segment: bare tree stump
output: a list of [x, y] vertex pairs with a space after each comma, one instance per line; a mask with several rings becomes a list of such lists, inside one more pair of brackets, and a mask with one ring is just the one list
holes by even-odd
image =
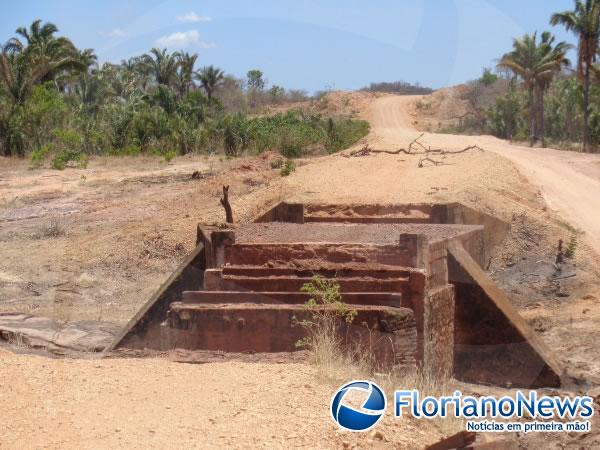
[[223, 197], [224, 198], [220, 199], [220, 202], [223, 207], [225, 211], [226, 217], [226, 222], [229, 223], [233, 223], [233, 217], [231, 205], [230, 205], [228, 197], [229, 186], [224, 185], [223, 188]]
[[555, 262], [558, 266], [558, 264], [562, 264], [564, 261], [563, 242], [562, 238], [561, 240], [560, 238], [558, 242], [558, 248]]

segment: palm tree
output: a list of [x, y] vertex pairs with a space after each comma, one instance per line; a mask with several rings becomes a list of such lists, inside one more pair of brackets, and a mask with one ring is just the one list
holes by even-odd
[[175, 79], [179, 64], [178, 59], [175, 54], [171, 54], [165, 49], [152, 48], [149, 54], [143, 55], [142, 60], [145, 66], [146, 65], [153, 75], [156, 82], [160, 85], [165, 85], [170, 86]]
[[11, 109], [19, 105], [22, 105], [28, 97], [34, 84], [43, 76], [44, 72], [43, 68], [39, 66], [31, 65], [22, 54], [12, 53], [3, 50], [0, 54], [0, 87], [8, 95], [11, 102]]
[[18, 37], [11, 38], [4, 47], [5, 51], [12, 52], [22, 52], [26, 47], [37, 48], [44, 47], [49, 42], [55, 39], [54, 34], [59, 31], [55, 24], [49, 22], [42, 24], [40, 19], [33, 21], [28, 30], [27, 28], [21, 27], [17, 28], [16, 33], [26, 40], [25, 45]]
[[200, 71], [196, 72], [196, 78], [200, 81], [201, 85], [206, 92], [209, 100], [211, 100], [214, 92], [222, 83], [224, 79], [224, 72], [220, 69], [211, 65], [203, 67]]
[[528, 94], [530, 129], [530, 146], [541, 136], [544, 145], [543, 114], [544, 93], [556, 73], [569, 63], [566, 57], [566, 53], [571, 46], [562, 41], [554, 45], [555, 38], [548, 32], [543, 32], [538, 44], [537, 33], [532, 35], [526, 34], [522, 37], [513, 41], [513, 50], [503, 56], [498, 64], [498, 67], [508, 69], [522, 79]]
[[109, 83], [105, 72], [99, 70], [93, 74], [85, 74], [81, 75], [74, 86], [74, 90], [73, 94], [77, 101], [78, 106], [80, 110], [92, 116], [96, 116], [103, 104], [111, 97], [116, 96]]
[[145, 91], [152, 75], [152, 68], [146, 64], [144, 55], [136, 57], [132, 57], [127, 60], [122, 60], [119, 69], [120, 74], [123, 79], [126, 80], [128, 85], [138, 87], [141, 91]]
[[88, 69], [92, 68], [96, 69], [98, 68], [97, 55], [95, 54], [93, 49], [88, 48], [78, 52], [78, 56], [82, 64], [84, 64]]
[[190, 54], [186, 52], [179, 52], [175, 54], [178, 59], [177, 87], [180, 97], [188, 93], [192, 85], [192, 80], [194, 72], [194, 66], [198, 57], [198, 54]]
[[544, 99], [545, 95], [553, 80], [556, 74], [565, 68], [570, 66], [570, 62], [566, 55], [572, 46], [562, 41], [554, 45], [555, 41], [555, 37], [549, 32], [542, 32], [541, 39], [540, 50], [542, 55], [541, 57], [547, 66], [547, 70], [541, 72], [536, 81], [536, 86], [538, 90], [538, 97], [539, 105], [538, 109], [539, 115], [539, 130], [542, 142], [542, 147], [545, 147], [545, 120]]
[[42, 74], [38, 81], [43, 82], [54, 80], [63, 71], [76, 72], [81, 72], [88, 69], [84, 61], [82, 61], [80, 53], [68, 38], [53, 36], [59, 30], [53, 23], [43, 23], [38, 19], [31, 24], [29, 28], [19, 27], [16, 32], [25, 42], [21, 41], [18, 37], [11, 38], [4, 47], [4, 52], [23, 55], [27, 60], [29, 64], [38, 66], [37, 70]]
[[[8, 114], [0, 118], [0, 139], [3, 143], [4, 153], [23, 155], [24, 147], [24, 134], [22, 125], [23, 106], [30, 94], [34, 85], [49, 81], [57, 82], [58, 77], [68, 78], [70, 74], [85, 72], [88, 68], [78, 51], [71, 41], [63, 37], [56, 37], [57, 27], [51, 23], [43, 23], [37, 19], [30, 25], [29, 29], [21, 27], [16, 30], [18, 37], [11, 38], [4, 46], [0, 46], [0, 91], [4, 92], [7, 99], [8, 106], [4, 111]], [[86, 52], [85, 56], [90, 57], [92, 53]]]
[[593, 63], [595, 62], [600, 42], [600, 0], [575, 0], [575, 10], [553, 14], [550, 21], [552, 25], [562, 24], [568, 31], [574, 32], [578, 37], [578, 60], [577, 69], [579, 78], [583, 83], [583, 105], [584, 115], [583, 150], [589, 151], [591, 136], [589, 124], [589, 99], [590, 77]]

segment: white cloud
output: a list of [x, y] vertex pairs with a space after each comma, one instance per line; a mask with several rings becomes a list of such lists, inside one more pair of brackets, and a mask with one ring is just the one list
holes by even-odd
[[128, 33], [121, 29], [117, 28], [107, 32], [101, 32], [99, 33], [101, 36], [113, 38], [124, 37], [128, 36]]
[[214, 43], [201, 40], [199, 32], [195, 30], [188, 30], [190, 31], [176, 32], [166, 36], [160, 37], [156, 42], [158, 46], [177, 49], [190, 48], [200, 48], [207, 49], [217, 47]]
[[201, 16], [194, 12], [189, 12], [182, 15], [176, 16], [176, 20], [180, 22], [188, 23], [207, 22], [212, 20], [212, 18], [207, 16]]

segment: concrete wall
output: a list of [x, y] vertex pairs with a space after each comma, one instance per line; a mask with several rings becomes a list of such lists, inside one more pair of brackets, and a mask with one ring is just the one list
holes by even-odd
[[122, 347], [138, 349], [148, 349], [161, 350], [168, 349], [168, 343], [165, 343], [162, 337], [160, 324], [166, 319], [171, 303], [181, 301], [183, 291], [194, 291], [202, 289], [204, 273], [206, 266], [205, 247], [200, 243], [191, 254], [187, 256], [174, 272], [161, 286], [128, 323], [105, 351], [108, 352], [116, 348]]
[[[297, 343], [307, 335], [307, 330], [298, 323], [312, 318], [312, 312], [301, 305], [217, 305], [213, 307], [179, 304], [174, 304], [169, 312], [168, 327], [164, 327], [165, 340], [170, 348], [217, 350], [231, 352], [284, 352], [298, 350]], [[344, 337], [346, 344], [352, 343], [353, 348], [358, 345], [366, 352], [371, 354], [384, 366], [389, 367], [397, 365], [414, 365], [416, 349], [416, 329], [412, 311], [407, 308], [394, 308], [357, 306], [357, 315], [351, 325], [339, 320], [339, 335]]]
[[447, 376], [453, 374], [454, 358], [454, 328], [455, 306], [455, 294], [453, 285], [446, 285], [446, 286], [429, 291], [425, 299], [424, 310], [423, 345], [423, 366], [430, 374]]
[[451, 246], [449, 256], [449, 280], [455, 287], [456, 293], [454, 323], [455, 336], [454, 374], [458, 379], [469, 382], [532, 388], [561, 386], [562, 369], [550, 350], [520, 316], [506, 297], [461, 246]]
[[299, 223], [304, 223], [304, 205], [301, 204], [282, 202], [254, 219], [254, 223], [278, 222]]
[[[510, 225], [494, 216], [482, 212], [458, 203], [451, 203], [446, 205], [438, 205], [437, 212], [437, 216], [434, 216], [434, 223], [445, 223], [475, 225], [483, 225], [484, 227], [481, 243], [480, 255], [479, 258], [474, 250], [465, 245], [465, 248], [482, 267], [486, 268], [488, 261], [492, 257], [495, 248], [502, 243], [508, 234]], [[443, 209], [447, 210], [444, 215]]]

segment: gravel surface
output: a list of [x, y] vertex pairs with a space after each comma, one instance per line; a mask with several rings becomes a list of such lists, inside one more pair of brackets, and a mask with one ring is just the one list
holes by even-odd
[[245, 225], [236, 230], [236, 243], [244, 244], [259, 243], [301, 243], [305, 242], [316, 243], [347, 243], [392, 245], [398, 243], [400, 234], [424, 234], [432, 241], [456, 237], [464, 233], [469, 233], [483, 228], [481, 226], [461, 225], [411, 224], [330, 224], [309, 223], [303, 224], [281, 223], [254, 223]]

